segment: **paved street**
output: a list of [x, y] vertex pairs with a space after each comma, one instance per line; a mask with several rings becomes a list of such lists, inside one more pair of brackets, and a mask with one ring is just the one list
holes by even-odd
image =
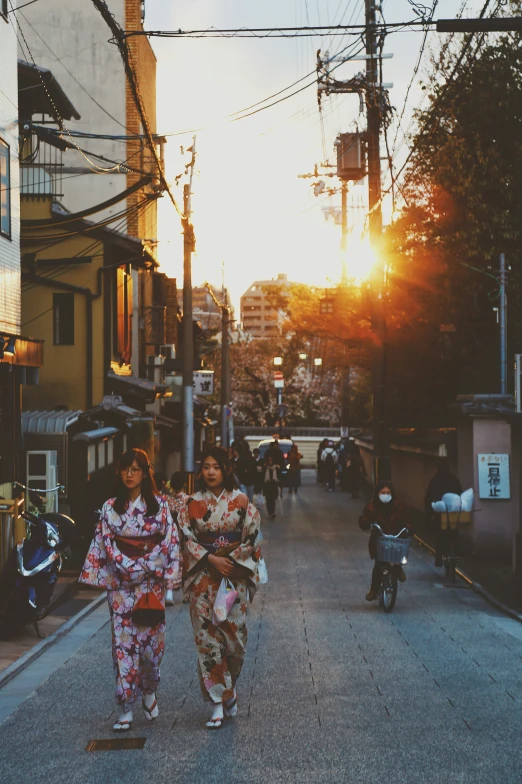
[[404, 784], [424, 782], [503, 784], [522, 781], [522, 625], [500, 614], [467, 588], [444, 588], [425, 551], [414, 548], [394, 612], [389, 616], [364, 600], [370, 573], [366, 536], [356, 526], [362, 503], [317, 488], [310, 471], [299, 498], [286, 498], [274, 522], [264, 522], [265, 546], [270, 582], [259, 590], [250, 615], [248, 655], [239, 690], [240, 713], [236, 721], [213, 733], [204, 729], [206, 714], [195, 675], [195, 654], [186, 605], [178, 604], [168, 611], [168, 646], [162, 671], [161, 714], [155, 725], [148, 724], [137, 709], [133, 735], [148, 738], [143, 750], [87, 753], [84, 748], [90, 739], [111, 737], [110, 726], [114, 718], [109, 624], [105, 625], [35, 691], [0, 727], [2, 784], [49, 782], [75, 784], [97, 782], [291, 782], [383, 782], [388, 776]]

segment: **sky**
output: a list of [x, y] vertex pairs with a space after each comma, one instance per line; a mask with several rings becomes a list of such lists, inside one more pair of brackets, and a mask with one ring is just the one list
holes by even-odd
[[[193, 186], [193, 220], [198, 248], [193, 259], [193, 285], [206, 281], [221, 285], [222, 269], [236, 309], [241, 295], [256, 279], [268, 279], [285, 272], [289, 279], [323, 287], [341, 278], [340, 226], [325, 217], [325, 207], [340, 206], [340, 195], [314, 197], [311, 179], [301, 179], [297, 175], [312, 172], [315, 163], [334, 162], [334, 140], [340, 132], [366, 128], [357, 95], [324, 96], [320, 117], [315, 84], [272, 107], [235, 122], [231, 115], [266, 99], [315, 70], [317, 49], [334, 54], [347, 46], [359, 48], [356, 37], [317, 37], [298, 39], [151, 39], [157, 57], [158, 133], [169, 134], [166, 149], [167, 180], [173, 183], [191, 157], [186, 151], [196, 128], [197, 165]], [[289, 26], [363, 23], [365, 0], [265, 0], [261, 3], [229, 0], [146, 0], [145, 29], [156, 30]], [[389, 97], [399, 116], [424, 35], [418, 30], [389, 34], [383, 50], [394, 58], [384, 60], [384, 81], [393, 83]], [[159, 252], [162, 269], [182, 281], [181, 224], [168, 197], [162, 198], [159, 209]], [[365, 181], [350, 188], [348, 267], [353, 275], [368, 262], [368, 250], [363, 238], [367, 186]], [[412, 86], [401, 126], [408, 128], [414, 110], [424, 100], [419, 81], [430, 72], [430, 53], [439, 51], [442, 37], [433, 31], [428, 38], [419, 73]], [[386, 22], [401, 22], [416, 18], [410, 0], [382, 0]], [[454, 17], [462, 6], [462, 0], [439, 0], [435, 18]], [[364, 61], [351, 61], [337, 69], [335, 78], [348, 79], [364, 68]], [[277, 100], [314, 81], [313, 75], [273, 100]], [[473, 16], [480, 2], [468, 0], [464, 15]], [[397, 162], [404, 160], [409, 148], [398, 143]], [[173, 185], [178, 201], [182, 204], [182, 179], [178, 188]], [[391, 207], [389, 200], [384, 206], [385, 222], [390, 219]]]

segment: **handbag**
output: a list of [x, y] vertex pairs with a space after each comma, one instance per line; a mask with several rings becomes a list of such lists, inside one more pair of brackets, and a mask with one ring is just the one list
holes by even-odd
[[227, 578], [223, 578], [220, 584], [214, 603], [212, 617], [212, 623], [217, 626], [226, 621], [229, 613], [237, 598], [238, 594], [232, 582]]
[[266, 563], [264, 558], [260, 558], [257, 568], [258, 574], [258, 580], [259, 584], [264, 584], [268, 583], [268, 575]]
[[140, 596], [131, 613], [134, 622], [137, 626], [150, 628], [154, 628], [165, 621], [165, 607], [151, 588], [149, 582], [147, 591]]

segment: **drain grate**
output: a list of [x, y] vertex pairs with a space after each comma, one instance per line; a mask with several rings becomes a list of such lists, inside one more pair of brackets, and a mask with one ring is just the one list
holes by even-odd
[[141, 749], [143, 748], [146, 742], [146, 738], [137, 738], [118, 738], [91, 740], [86, 747], [86, 751], [90, 752], [99, 751], [109, 751]]

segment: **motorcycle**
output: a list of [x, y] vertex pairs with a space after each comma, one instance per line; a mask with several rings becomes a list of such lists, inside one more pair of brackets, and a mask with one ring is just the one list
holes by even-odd
[[42, 637], [37, 623], [46, 616], [63, 563], [66, 551], [70, 548], [75, 536], [75, 522], [69, 517], [61, 513], [43, 511], [43, 500], [39, 493], [55, 492], [58, 487], [50, 491], [32, 490], [19, 485], [28, 492], [32, 503], [36, 506], [37, 512], [23, 512], [22, 516], [27, 524], [27, 535], [11, 552], [0, 575], [0, 639], [5, 639], [25, 625], [32, 624], [38, 636]]

